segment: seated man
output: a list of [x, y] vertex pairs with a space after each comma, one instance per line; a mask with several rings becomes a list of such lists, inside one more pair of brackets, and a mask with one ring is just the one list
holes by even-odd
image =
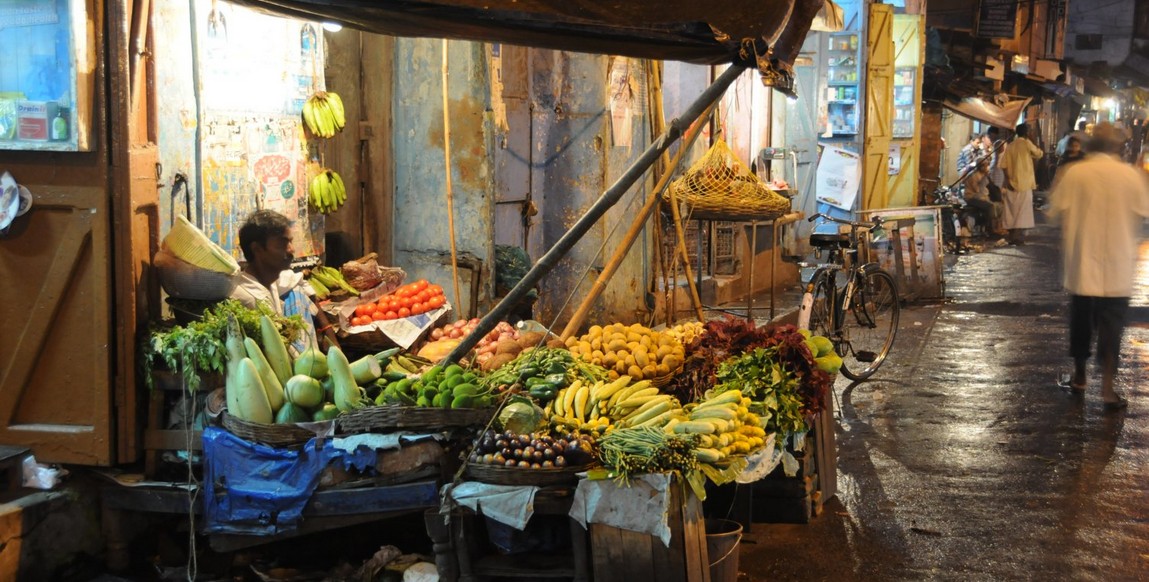
[[291, 229], [292, 223], [288, 218], [272, 210], [259, 210], [249, 216], [239, 231], [240, 246], [246, 261], [231, 296], [250, 308], [255, 309], [258, 302], [265, 302], [278, 314], [287, 316], [299, 314], [305, 323], [305, 331], [302, 337], [293, 344], [294, 349], [301, 351], [317, 345], [314, 322], [318, 309], [309, 298], [315, 294], [304, 280], [303, 274], [292, 271], [290, 267], [293, 256]]
[[989, 191], [989, 164], [988, 159], [982, 159], [978, 163], [975, 171], [967, 177], [964, 183], [964, 197], [966, 204], [976, 212], [975, 218], [987, 233], [1001, 234], [997, 225], [1000, 215], [1000, 207], [991, 201]]

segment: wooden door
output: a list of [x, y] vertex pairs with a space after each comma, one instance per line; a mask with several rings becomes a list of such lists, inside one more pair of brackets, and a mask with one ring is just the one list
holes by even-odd
[[869, 8], [866, 65], [866, 107], [864, 128], [862, 198], [860, 210], [888, 208], [888, 170], [890, 141], [892, 136], [894, 53], [892, 29], [893, 15], [893, 6], [882, 4], [871, 4]]
[[496, 190], [495, 223], [495, 244], [518, 246], [529, 250], [528, 233], [533, 213], [537, 212], [531, 191], [532, 121], [530, 98], [528, 48], [498, 44], [502, 87], [502, 98], [505, 109], [507, 127], [496, 136], [497, 149], [494, 153]]
[[107, 466], [113, 460], [111, 373], [115, 340], [111, 332], [110, 224], [107, 192], [103, 184], [94, 186], [40, 187], [31, 184], [36, 203], [26, 216], [20, 217], [6, 237], [0, 238], [0, 267], [5, 287], [0, 312], [0, 443], [30, 446], [39, 461]]

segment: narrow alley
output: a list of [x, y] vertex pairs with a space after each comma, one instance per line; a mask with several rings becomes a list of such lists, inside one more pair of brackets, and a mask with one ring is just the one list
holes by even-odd
[[1057, 386], [1057, 374], [1072, 367], [1067, 355], [1066, 298], [1060, 286], [1057, 229], [1039, 225], [1026, 246], [990, 248], [980, 253], [960, 256], [947, 271], [947, 303], [905, 308], [893, 354], [873, 381], [853, 385], [842, 377], [836, 387], [840, 490], [821, 516], [808, 525], [755, 524], [742, 545], [742, 570], [755, 580], [1149, 580], [1149, 488], [1144, 479], [1149, 458], [1146, 369], [1149, 364], [1149, 333], [1144, 284], [1131, 310], [1131, 326], [1126, 333], [1119, 384], [1131, 401], [1126, 412], [1105, 412], [1101, 406], [1096, 368], [1091, 369], [1091, 388], [1083, 399]]

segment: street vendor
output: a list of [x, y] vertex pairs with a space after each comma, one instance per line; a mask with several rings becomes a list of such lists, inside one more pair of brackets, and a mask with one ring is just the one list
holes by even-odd
[[265, 302], [277, 313], [285, 316], [300, 315], [305, 325], [304, 333], [292, 346], [295, 350], [302, 351], [317, 344], [315, 322], [320, 313], [313, 301], [314, 292], [306, 282], [303, 274], [290, 270], [294, 251], [291, 232], [292, 221], [280, 213], [270, 210], [259, 210], [250, 215], [239, 230], [240, 246], [246, 261], [230, 296], [254, 310], [259, 302]]

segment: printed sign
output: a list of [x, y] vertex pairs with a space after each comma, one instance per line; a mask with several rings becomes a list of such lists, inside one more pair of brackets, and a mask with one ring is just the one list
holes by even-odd
[[852, 210], [857, 196], [860, 184], [861, 172], [860, 157], [856, 154], [843, 149], [827, 146], [823, 151], [818, 164], [815, 184], [816, 200], [846, 210]]
[[1018, 0], [980, 0], [977, 27], [977, 36], [983, 38], [1006, 38], [1011, 39], [1015, 37]]

